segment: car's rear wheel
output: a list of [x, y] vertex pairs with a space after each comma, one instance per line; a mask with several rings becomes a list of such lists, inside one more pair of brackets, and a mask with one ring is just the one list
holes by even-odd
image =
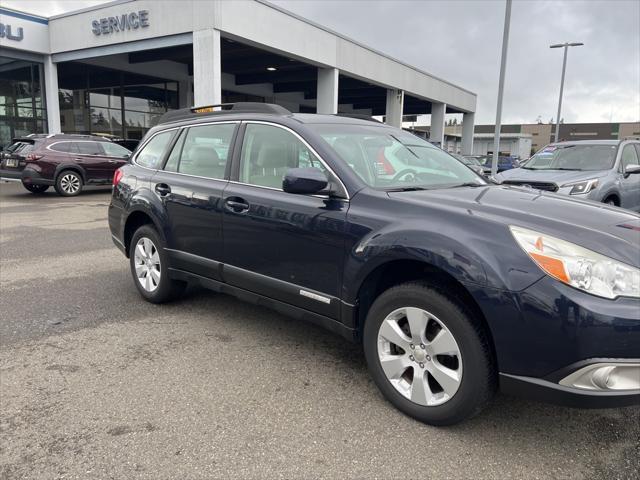
[[155, 229], [149, 225], [142, 225], [133, 235], [130, 246], [130, 268], [136, 286], [141, 295], [148, 301], [154, 303], [163, 303], [171, 300], [181, 295], [186, 287], [186, 283], [169, 278], [168, 265], [168, 256], [164, 248], [164, 244]]
[[24, 183], [23, 181], [23, 187], [29, 191], [30, 192], [36, 194], [40, 194], [45, 192], [50, 187], [47, 185], [40, 185]]
[[71, 170], [65, 170], [58, 175], [55, 185], [55, 189], [58, 194], [62, 196], [75, 196], [81, 193], [83, 186], [83, 180], [78, 172]]
[[408, 283], [391, 288], [379, 296], [369, 310], [364, 328], [364, 349], [369, 369], [376, 384], [386, 398], [402, 412], [423, 422], [434, 425], [450, 425], [471, 417], [481, 411], [491, 399], [497, 386], [497, 374], [488, 337], [481, 325], [476, 321], [468, 308], [427, 283]]

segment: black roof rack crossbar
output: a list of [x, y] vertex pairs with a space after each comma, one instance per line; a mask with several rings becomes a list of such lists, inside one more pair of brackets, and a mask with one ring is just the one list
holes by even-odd
[[281, 115], [291, 115], [290, 111], [280, 105], [256, 102], [239, 102], [235, 103], [229, 103], [201, 106], [197, 106], [169, 111], [162, 115], [159, 121], [160, 124], [172, 122], [202, 116], [216, 115], [232, 113], [261, 113]]

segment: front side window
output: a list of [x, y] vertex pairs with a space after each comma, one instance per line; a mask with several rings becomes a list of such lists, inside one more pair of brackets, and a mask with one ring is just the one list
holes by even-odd
[[630, 165], [638, 165], [639, 163], [637, 155], [633, 145], [629, 144], [623, 148], [621, 158], [621, 166], [622, 172], [625, 172], [627, 167]]
[[[235, 122], [225, 124], [214, 124], [190, 127], [187, 131], [183, 141], [178, 141], [174, 150], [181, 149], [177, 172], [185, 174], [217, 179], [224, 179], [233, 134], [236, 127]], [[173, 151], [167, 164], [171, 168], [173, 161]]]
[[442, 188], [473, 183], [481, 185], [486, 183], [475, 173], [449, 154], [414, 135], [399, 130], [377, 125], [312, 124], [308, 127], [314, 129], [331, 147], [342, 161], [369, 186], [380, 189], [429, 188]]
[[142, 166], [153, 169], [158, 168], [166, 150], [174, 135], [174, 131], [165, 131], [157, 134], [151, 138], [137, 155], [136, 158], [136, 163]]
[[615, 145], [579, 144], [562, 146], [550, 145], [537, 152], [522, 168], [532, 170], [565, 170], [588, 171], [607, 170], [613, 167], [617, 147]]
[[248, 124], [245, 131], [241, 154], [240, 179], [242, 183], [272, 188], [281, 189], [285, 173], [291, 168], [317, 168], [326, 173], [326, 169], [322, 163], [304, 143], [292, 133], [282, 128], [270, 125], [258, 124]]
[[129, 150], [122, 146], [115, 143], [103, 142], [101, 144], [107, 156], [117, 157], [121, 158], [128, 157], [131, 153]]

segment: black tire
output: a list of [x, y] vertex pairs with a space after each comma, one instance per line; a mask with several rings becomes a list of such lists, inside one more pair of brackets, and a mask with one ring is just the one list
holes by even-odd
[[[142, 297], [146, 300], [152, 303], [164, 303], [172, 300], [182, 295], [187, 285], [185, 282], [172, 279], [169, 276], [169, 259], [165, 249], [165, 245], [155, 229], [150, 225], [143, 225], [135, 231], [131, 241], [129, 254], [130, 260], [130, 268], [135, 285]], [[140, 240], [145, 238], [149, 239], [155, 247], [160, 260], [160, 280], [156, 287], [153, 291], [149, 291], [144, 288], [136, 273], [136, 259], [135, 250]]]
[[28, 184], [23, 182], [23, 187], [29, 191], [30, 192], [35, 194], [39, 194], [43, 193], [48, 190], [49, 186], [48, 185], [44, 185]]
[[[376, 299], [368, 312], [363, 334], [364, 351], [370, 373], [384, 397], [402, 412], [424, 423], [440, 426], [456, 424], [481, 412], [491, 400], [497, 388], [497, 373], [489, 338], [483, 327], [475, 321], [471, 310], [442, 291], [427, 283], [421, 282], [412, 282], [393, 287], [387, 290]], [[378, 335], [380, 327], [389, 314], [403, 307], [415, 307], [425, 310], [438, 318], [446, 327], [453, 336], [459, 348], [462, 359], [462, 374], [457, 391], [449, 399], [440, 405], [428, 406], [415, 403], [400, 393], [391, 383], [383, 371], [378, 354]]]
[[77, 172], [73, 170], [64, 170], [58, 174], [55, 184], [55, 190], [59, 195], [69, 197], [79, 195], [83, 188], [83, 181], [81, 175]]

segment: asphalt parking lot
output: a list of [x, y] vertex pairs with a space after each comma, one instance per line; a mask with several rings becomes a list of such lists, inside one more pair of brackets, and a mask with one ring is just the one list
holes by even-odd
[[157, 307], [143, 302], [134, 289], [125, 258], [111, 243], [106, 220], [109, 190], [88, 192], [77, 198], [60, 198], [52, 192], [36, 197], [14, 183], [0, 183], [0, 479], [35, 478], [319, 478], [515, 478], [636, 479], [640, 468], [640, 409], [576, 410], [534, 403], [499, 395], [493, 405], [479, 417], [456, 427], [433, 428], [409, 419], [385, 402], [369, 378], [360, 348], [319, 329], [222, 295], [192, 288], [181, 302]]

